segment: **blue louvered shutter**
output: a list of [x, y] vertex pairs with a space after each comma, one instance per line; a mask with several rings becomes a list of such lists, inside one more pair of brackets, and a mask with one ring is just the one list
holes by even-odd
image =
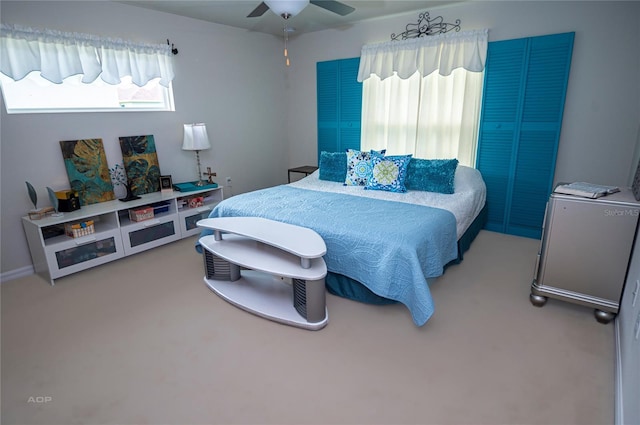
[[508, 195], [511, 191], [513, 183], [511, 178], [513, 158], [517, 153], [513, 143], [516, 136], [516, 123], [521, 115], [519, 106], [524, 72], [526, 39], [492, 42], [488, 46], [483, 98], [477, 156], [477, 167], [481, 172], [487, 187], [487, 209], [488, 215], [487, 230], [504, 231], [505, 215], [509, 208]]
[[318, 161], [322, 151], [333, 152], [343, 151], [348, 148], [355, 149], [360, 149], [362, 90], [362, 83], [357, 82], [357, 77], [359, 65], [359, 58], [351, 58], [317, 63], [317, 97], [318, 137]]
[[321, 151], [334, 152], [338, 150], [338, 143], [339, 139], [338, 134], [338, 88], [339, 82], [337, 77], [338, 73], [338, 65], [337, 61], [317, 62], [317, 104], [318, 158], [319, 161]]
[[479, 132], [477, 167], [481, 172], [487, 185], [488, 229], [527, 237], [540, 238], [546, 203], [552, 187], [574, 37], [574, 33], [552, 35], [489, 43], [481, 120]]

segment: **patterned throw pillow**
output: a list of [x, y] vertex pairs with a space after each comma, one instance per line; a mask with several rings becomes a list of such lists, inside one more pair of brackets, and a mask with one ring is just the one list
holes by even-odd
[[375, 156], [379, 156], [379, 153], [375, 152], [365, 152], [351, 149], [347, 149], [347, 171], [344, 186], [366, 186], [368, 177], [371, 173], [371, 158]]
[[371, 161], [371, 174], [368, 179], [365, 189], [372, 190], [380, 190], [403, 193], [407, 191], [404, 183], [407, 173], [407, 168], [412, 155], [405, 155], [403, 156], [387, 156], [389, 157], [374, 156]]

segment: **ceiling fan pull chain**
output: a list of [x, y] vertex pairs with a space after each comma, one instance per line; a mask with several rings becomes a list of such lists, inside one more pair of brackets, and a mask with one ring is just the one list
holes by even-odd
[[286, 28], [284, 30], [284, 56], [287, 57], [288, 57], [288, 50], [287, 46], [288, 40], [288, 34]]
[[289, 67], [290, 65], [290, 61], [288, 55], [288, 34], [290, 30], [286, 25], [283, 29], [284, 33], [284, 54], [286, 66]]

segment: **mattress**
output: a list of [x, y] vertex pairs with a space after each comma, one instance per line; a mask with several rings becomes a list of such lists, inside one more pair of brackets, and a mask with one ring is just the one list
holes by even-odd
[[486, 186], [479, 171], [470, 167], [458, 165], [454, 180], [455, 194], [443, 194], [431, 192], [410, 190], [404, 193], [400, 193], [372, 190], [365, 190], [360, 186], [346, 186], [340, 183], [319, 179], [319, 169], [302, 179], [289, 184], [289, 186], [312, 190], [345, 194], [413, 204], [443, 209], [449, 211], [455, 216], [456, 222], [457, 239], [461, 238], [485, 205], [486, 197]]

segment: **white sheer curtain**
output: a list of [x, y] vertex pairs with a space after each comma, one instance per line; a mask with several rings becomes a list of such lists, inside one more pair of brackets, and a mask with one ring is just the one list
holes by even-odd
[[387, 149], [387, 154], [411, 154], [419, 158], [457, 158], [461, 164], [473, 166], [475, 162], [476, 147], [488, 38], [488, 30], [480, 30], [426, 37], [363, 46], [358, 78], [363, 83], [363, 96], [361, 149]]
[[46, 29], [42, 30], [14, 25], [1, 24], [0, 29], [0, 72], [16, 81], [20, 80], [33, 71], [39, 71], [42, 77], [54, 83], [60, 83], [66, 78], [73, 75], [82, 75], [82, 82], [90, 83], [99, 77], [108, 84], [119, 84], [122, 77], [131, 75], [134, 85], [143, 86], [153, 79], [159, 78], [161, 86], [168, 87], [174, 76], [170, 45], [156, 45], [132, 42], [118, 39], [104, 38], [87, 34], [63, 32]]

